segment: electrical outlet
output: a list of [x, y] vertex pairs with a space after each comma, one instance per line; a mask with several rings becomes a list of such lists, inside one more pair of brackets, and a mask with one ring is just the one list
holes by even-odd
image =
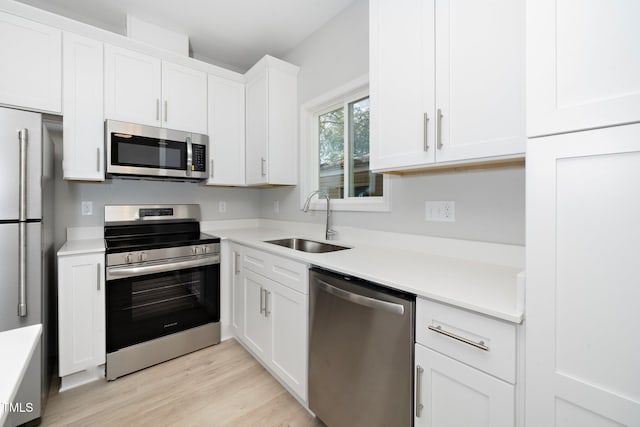
[[93, 214], [93, 206], [92, 201], [82, 201], [81, 204], [81, 214], [84, 216], [89, 216]]
[[225, 213], [227, 208], [226, 203], [225, 201], [220, 201], [218, 204], [218, 209], [219, 213]]
[[455, 201], [426, 201], [425, 204], [425, 221], [444, 222], [455, 222]]
[[277, 200], [276, 199], [273, 203], [273, 212], [275, 213], [279, 213], [280, 209], [279, 208], [279, 201]]

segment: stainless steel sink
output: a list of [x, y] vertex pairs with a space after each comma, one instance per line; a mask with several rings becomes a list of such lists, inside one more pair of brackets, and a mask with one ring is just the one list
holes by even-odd
[[338, 251], [347, 249], [351, 249], [348, 247], [340, 246], [326, 243], [309, 240], [298, 238], [285, 238], [287, 239], [282, 239], [266, 241], [265, 242], [305, 252], [314, 253], [321, 253]]

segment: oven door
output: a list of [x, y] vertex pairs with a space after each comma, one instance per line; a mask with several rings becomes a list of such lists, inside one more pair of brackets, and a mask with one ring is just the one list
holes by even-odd
[[[163, 269], [161, 265], [122, 267], [107, 269], [106, 304], [107, 354], [129, 346], [212, 322], [220, 322], [220, 272], [218, 258], [214, 257], [215, 263], [165, 271], [157, 271]], [[192, 262], [191, 265], [206, 262], [200, 258], [199, 262]], [[144, 274], [145, 268], [154, 273]]]

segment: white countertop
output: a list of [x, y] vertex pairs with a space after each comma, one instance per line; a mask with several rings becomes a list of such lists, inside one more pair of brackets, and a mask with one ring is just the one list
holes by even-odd
[[303, 237], [318, 241], [324, 241], [316, 236], [294, 233], [279, 229], [259, 228], [207, 230], [203, 231], [237, 243], [263, 250], [303, 262], [357, 277], [438, 301], [450, 304], [511, 322], [520, 323], [523, 319], [523, 288], [524, 284], [520, 274], [524, 268], [471, 259], [468, 253], [459, 258], [451, 255], [443, 256], [434, 254], [438, 250], [416, 250], [415, 245], [407, 249], [385, 245], [385, 241], [366, 241], [360, 240], [352, 244], [348, 241], [331, 241], [327, 243], [353, 247], [348, 250], [319, 254], [307, 253], [267, 243], [263, 241], [291, 237]]
[[4, 425], [8, 412], [3, 405], [5, 405], [13, 401], [31, 358], [39, 340], [42, 330], [42, 324], [36, 325], [0, 332], [0, 425]]
[[105, 244], [103, 238], [95, 238], [91, 239], [67, 240], [65, 244], [61, 247], [57, 253], [58, 256], [66, 256], [70, 255], [94, 253], [105, 252]]

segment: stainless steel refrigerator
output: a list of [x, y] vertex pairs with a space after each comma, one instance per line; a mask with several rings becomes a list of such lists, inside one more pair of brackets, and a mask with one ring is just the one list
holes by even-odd
[[[22, 402], [24, 410], [10, 413], [5, 425], [12, 426], [28, 423], [36, 423], [41, 416], [50, 379], [49, 364], [49, 293], [54, 262], [53, 229], [53, 147], [46, 131], [41, 114], [0, 107], [0, 331], [42, 323], [43, 333], [14, 402]], [[27, 403], [31, 403], [34, 409], [29, 412]]]

